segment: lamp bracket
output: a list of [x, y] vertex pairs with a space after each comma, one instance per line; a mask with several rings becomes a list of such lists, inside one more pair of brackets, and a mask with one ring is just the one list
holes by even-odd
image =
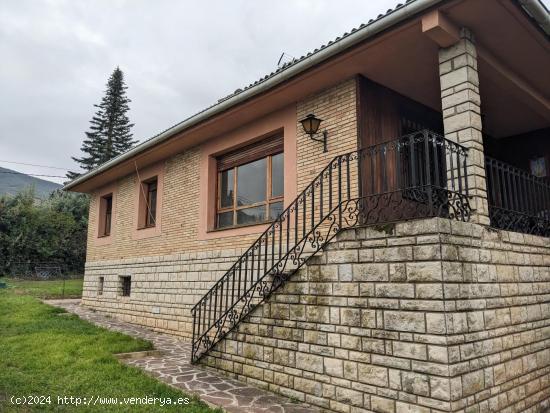
[[328, 133], [326, 130], [322, 132], [322, 138], [320, 138], [314, 137], [320, 134], [311, 134], [309, 135], [311, 139], [317, 142], [323, 143], [323, 153], [324, 153], [328, 152], [327, 143]]

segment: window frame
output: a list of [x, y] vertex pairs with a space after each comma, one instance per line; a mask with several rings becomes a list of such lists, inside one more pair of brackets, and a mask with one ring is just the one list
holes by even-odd
[[[145, 215], [144, 222], [144, 228], [152, 228], [156, 227], [157, 218], [158, 194], [158, 176], [155, 176], [142, 182], [142, 186], [144, 190], [145, 194], [145, 206], [144, 211]], [[153, 209], [151, 199], [152, 195], [151, 186], [153, 183], [155, 185], [154, 192], [154, 207]]]
[[98, 279], [98, 285], [97, 294], [98, 296], [102, 296], [104, 291], [104, 284], [105, 278], [104, 276], [100, 276]]
[[[131, 296], [132, 286], [132, 277], [130, 276], [120, 276], [120, 296], [123, 297], [129, 297]], [[128, 285], [126, 286], [125, 284], [127, 281]]]
[[101, 237], [107, 237], [111, 235], [112, 227], [113, 205], [113, 194], [111, 193], [101, 197], [101, 201], [104, 202], [103, 219], [104, 219], [102, 232]]
[[[231, 167], [217, 171], [216, 180], [216, 204], [214, 230], [223, 230], [242, 227], [266, 224], [274, 221], [270, 217], [271, 205], [280, 202], [284, 203], [284, 188], [282, 195], [273, 197], [272, 183], [273, 171], [273, 166], [272, 157], [279, 155], [283, 155], [283, 163], [284, 161], [284, 150], [270, 153]], [[245, 165], [258, 161], [265, 158], [266, 160], [266, 200], [242, 206], [237, 205], [237, 196], [238, 168]], [[223, 173], [233, 169], [233, 205], [230, 207], [222, 207], [221, 204], [221, 177]], [[260, 222], [241, 224], [237, 224], [237, 213], [241, 210], [253, 208], [261, 206], [267, 207], [265, 213], [266, 219]], [[219, 227], [219, 214], [233, 212], [233, 225]], [[284, 165], [283, 167], [283, 189], [284, 187]]]
[[[163, 206], [165, 170], [165, 161], [161, 161], [147, 167], [137, 170], [135, 175], [134, 188], [135, 194], [132, 235], [132, 240], [137, 240], [160, 236], [162, 235], [162, 226]], [[157, 197], [156, 202], [155, 227], [145, 227], [145, 218], [147, 213], [146, 204], [147, 189], [143, 184], [155, 179], [156, 176], [157, 182]]]
[[[111, 244], [113, 240], [116, 229], [117, 199], [117, 186], [115, 182], [98, 190], [94, 198], [97, 198], [97, 206], [94, 227], [95, 225], [95, 234], [93, 242], [96, 245], [101, 246]], [[108, 234], [106, 233], [107, 203], [107, 198], [111, 198], [111, 215], [110, 213], [111, 221]]]

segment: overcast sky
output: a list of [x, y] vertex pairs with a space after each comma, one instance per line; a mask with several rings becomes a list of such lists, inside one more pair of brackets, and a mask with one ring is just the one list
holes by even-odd
[[[120, 66], [126, 77], [134, 137], [141, 141], [197, 112], [220, 98], [274, 70], [282, 51], [296, 58], [394, 6], [399, 0], [234, 0], [230, 1], [132, 0], [0, 0], [0, 166], [28, 173], [58, 175], [64, 175], [64, 171], [5, 163], [1, 160], [75, 169], [71, 156], [80, 156], [79, 149], [90, 119], [104, 92], [106, 80], [116, 66]], [[44, 178], [60, 182], [64, 179]]]

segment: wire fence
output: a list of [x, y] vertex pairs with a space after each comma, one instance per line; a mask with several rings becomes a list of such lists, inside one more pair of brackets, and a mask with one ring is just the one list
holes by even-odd
[[5, 269], [2, 275], [12, 278], [26, 279], [31, 280], [52, 280], [75, 279], [82, 278], [84, 273], [84, 268], [80, 268], [63, 262], [51, 261], [45, 262], [15, 262], [0, 264]]
[[25, 289], [33, 295], [42, 298], [75, 298], [81, 296], [82, 284], [81, 280], [84, 278], [84, 269], [71, 263], [67, 263], [55, 261], [39, 262], [4, 262], [0, 261], [0, 268], [2, 268], [0, 275], [0, 289], [8, 288], [11, 284]]

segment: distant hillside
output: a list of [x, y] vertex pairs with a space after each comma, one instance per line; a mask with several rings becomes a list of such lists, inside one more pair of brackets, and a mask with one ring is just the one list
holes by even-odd
[[[40, 198], [45, 198], [53, 191], [62, 187], [59, 184], [20, 173], [12, 173], [16, 171], [0, 167], [0, 195], [7, 194], [14, 195], [24, 189], [32, 185], [34, 185], [36, 195]], [[9, 173], [3, 173], [5, 172], [11, 172]]]

